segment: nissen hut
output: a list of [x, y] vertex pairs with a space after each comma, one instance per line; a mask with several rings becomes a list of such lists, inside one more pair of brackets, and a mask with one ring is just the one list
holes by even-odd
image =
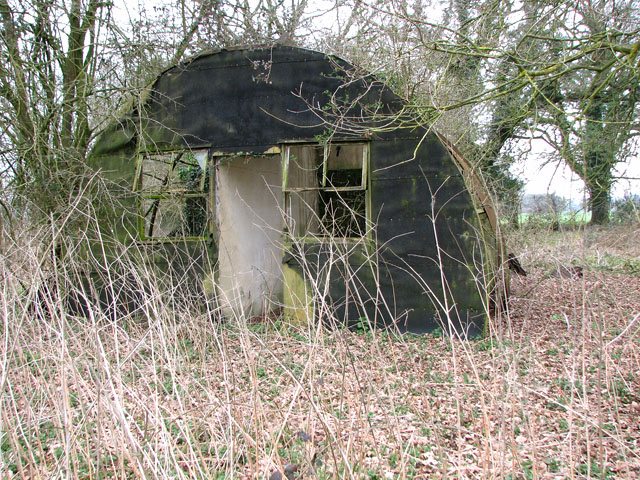
[[419, 333], [438, 329], [474, 335], [483, 330], [491, 295], [495, 293], [494, 271], [499, 263], [495, 216], [481, 182], [454, 148], [427, 126], [405, 121], [402, 101], [373, 77], [358, 75], [346, 61], [317, 52], [286, 46], [225, 50], [200, 56], [163, 72], [137, 102], [137, 106], [104, 131], [93, 150], [92, 165], [116, 187], [121, 206], [101, 215], [118, 242], [137, 244], [161, 271], [179, 264], [185, 271], [180, 281], [193, 283], [194, 291], [219, 305], [225, 316], [260, 316], [276, 310], [293, 322], [325, 322], [330, 325], [368, 324]]

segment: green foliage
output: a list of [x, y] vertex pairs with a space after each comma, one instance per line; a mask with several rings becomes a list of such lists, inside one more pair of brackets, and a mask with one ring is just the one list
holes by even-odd
[[565, 212], [555, 215], [552, 213], [521, 213], [518, 217], [520, 226], [526, 228], [534, 230], [547, 230], [551, 231], [562, 230], [570, 230], [582, 227], [588, 223], [591, 217], [590, 213], [583, 211], [573, 212]]
[[614, 200], [612, 205], [611, 220], [616, 223], [625, 223], [640, 222], [640, 195], [636, 194], [627, 193], [622, 198]]
[[365, 317], [360, 317], [357, 321], [354, 328], [356, 332], [357, 332], [361, 334], [366, 334], [371, 332], [372, 326], [371, 322]]
[[606, 466], [602, 469], [601, 463], [594, 458], [592, 458], [589, 464], [585, 463], [581, 463], [576, 466], [576, 472], [580, 475], [587, 476], [589, 473], [591, 478], [603, 478], [605, 479], [616, 478], [616, 474], [610, 468]]
[[591, 268], [595, 270], [634, 275], [640, 275], [640, 259], [624, 257], [607, 253], [603, 255], [593, 256], [589, 256], [585, 258], [587, 265]]

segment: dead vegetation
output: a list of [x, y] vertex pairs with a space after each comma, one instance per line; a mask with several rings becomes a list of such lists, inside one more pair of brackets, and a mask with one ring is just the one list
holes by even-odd
[[[95, 308], [85, 317], [70, 317], [56, 294], [37, 299], [38, 290], [30, 287], [42, 281], [44, 265], [37, 238], [14, 245], [0, 263], [2, 332], [0, 392], [0, 477], [5, 478], [408, 478], [638, 478], [640, 471], [640, 246], [637, 227], [547, 233], [525, 232], [511, 238], [528, 277], [514, 277], [507, 316], [493, 321], [486, 339], [464, 342], [439, 336], [398, 336], [365, 328], [360, 331], [293, 328], [274, 318], [252, 323], [243, 318], [221, 323], [212, 320], [215, 312], [169, 306], [168, 292], [146, 272], [138, 272], [149, 285], [141, 315], [112, 320]], [[583, 277], [550, 275], [559, 265], [583, 267]], [[70, 269], [60, 273], [73, 281], [75, 273]], [[46, 309], [32, 310], [34, 300]]]

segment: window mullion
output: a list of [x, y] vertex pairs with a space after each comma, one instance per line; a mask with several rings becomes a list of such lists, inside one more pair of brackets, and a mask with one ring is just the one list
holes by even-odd
[[322, 180], [321, 184], [323, 188], [326, 187], [326, 181], [328, 165], [328, 160], [330, 153], [330, 143], [329, 145], [328, 143], [324, 145], [323, 152], [323, 160], [322, 165], [323, 171], [322, 176]]

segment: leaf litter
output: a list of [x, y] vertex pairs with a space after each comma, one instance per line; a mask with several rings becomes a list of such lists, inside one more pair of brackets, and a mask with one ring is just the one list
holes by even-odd
[[[547, 239], [544, 249], [523, 243], [521, 258], [530, 275], [512, 278], [512, 292], [506, 314], [492, 320], [488, 337], [468, 342], [439, 336], [403, 336], [377, 331], [358, 332], [291, 327], [273, 318], [258, 322], [212, 323], [207, 315], [190, 314], [173, 323], [158, 319], [118, 324], [67, 318], [52, 326], [35, 319], [6, 326], [14, 345], [4, 353], [5, 388], [2, 398], [2, 475], [7, 478], [71, 476], [90, 479], [100, 473], [115, 478], [450, 478], [638, 478], [640, 474], [640, 320], [640, 274], [603, 266], [593, 252], [603, 248], [595, 239], [580, 256], [566, 248], [569, 238], [559, 248]], [[548, 274], [560, 263], [571, 265], [582, 261], [582, 278]], [[626, 253], [632, 264], [639, 257]]]

